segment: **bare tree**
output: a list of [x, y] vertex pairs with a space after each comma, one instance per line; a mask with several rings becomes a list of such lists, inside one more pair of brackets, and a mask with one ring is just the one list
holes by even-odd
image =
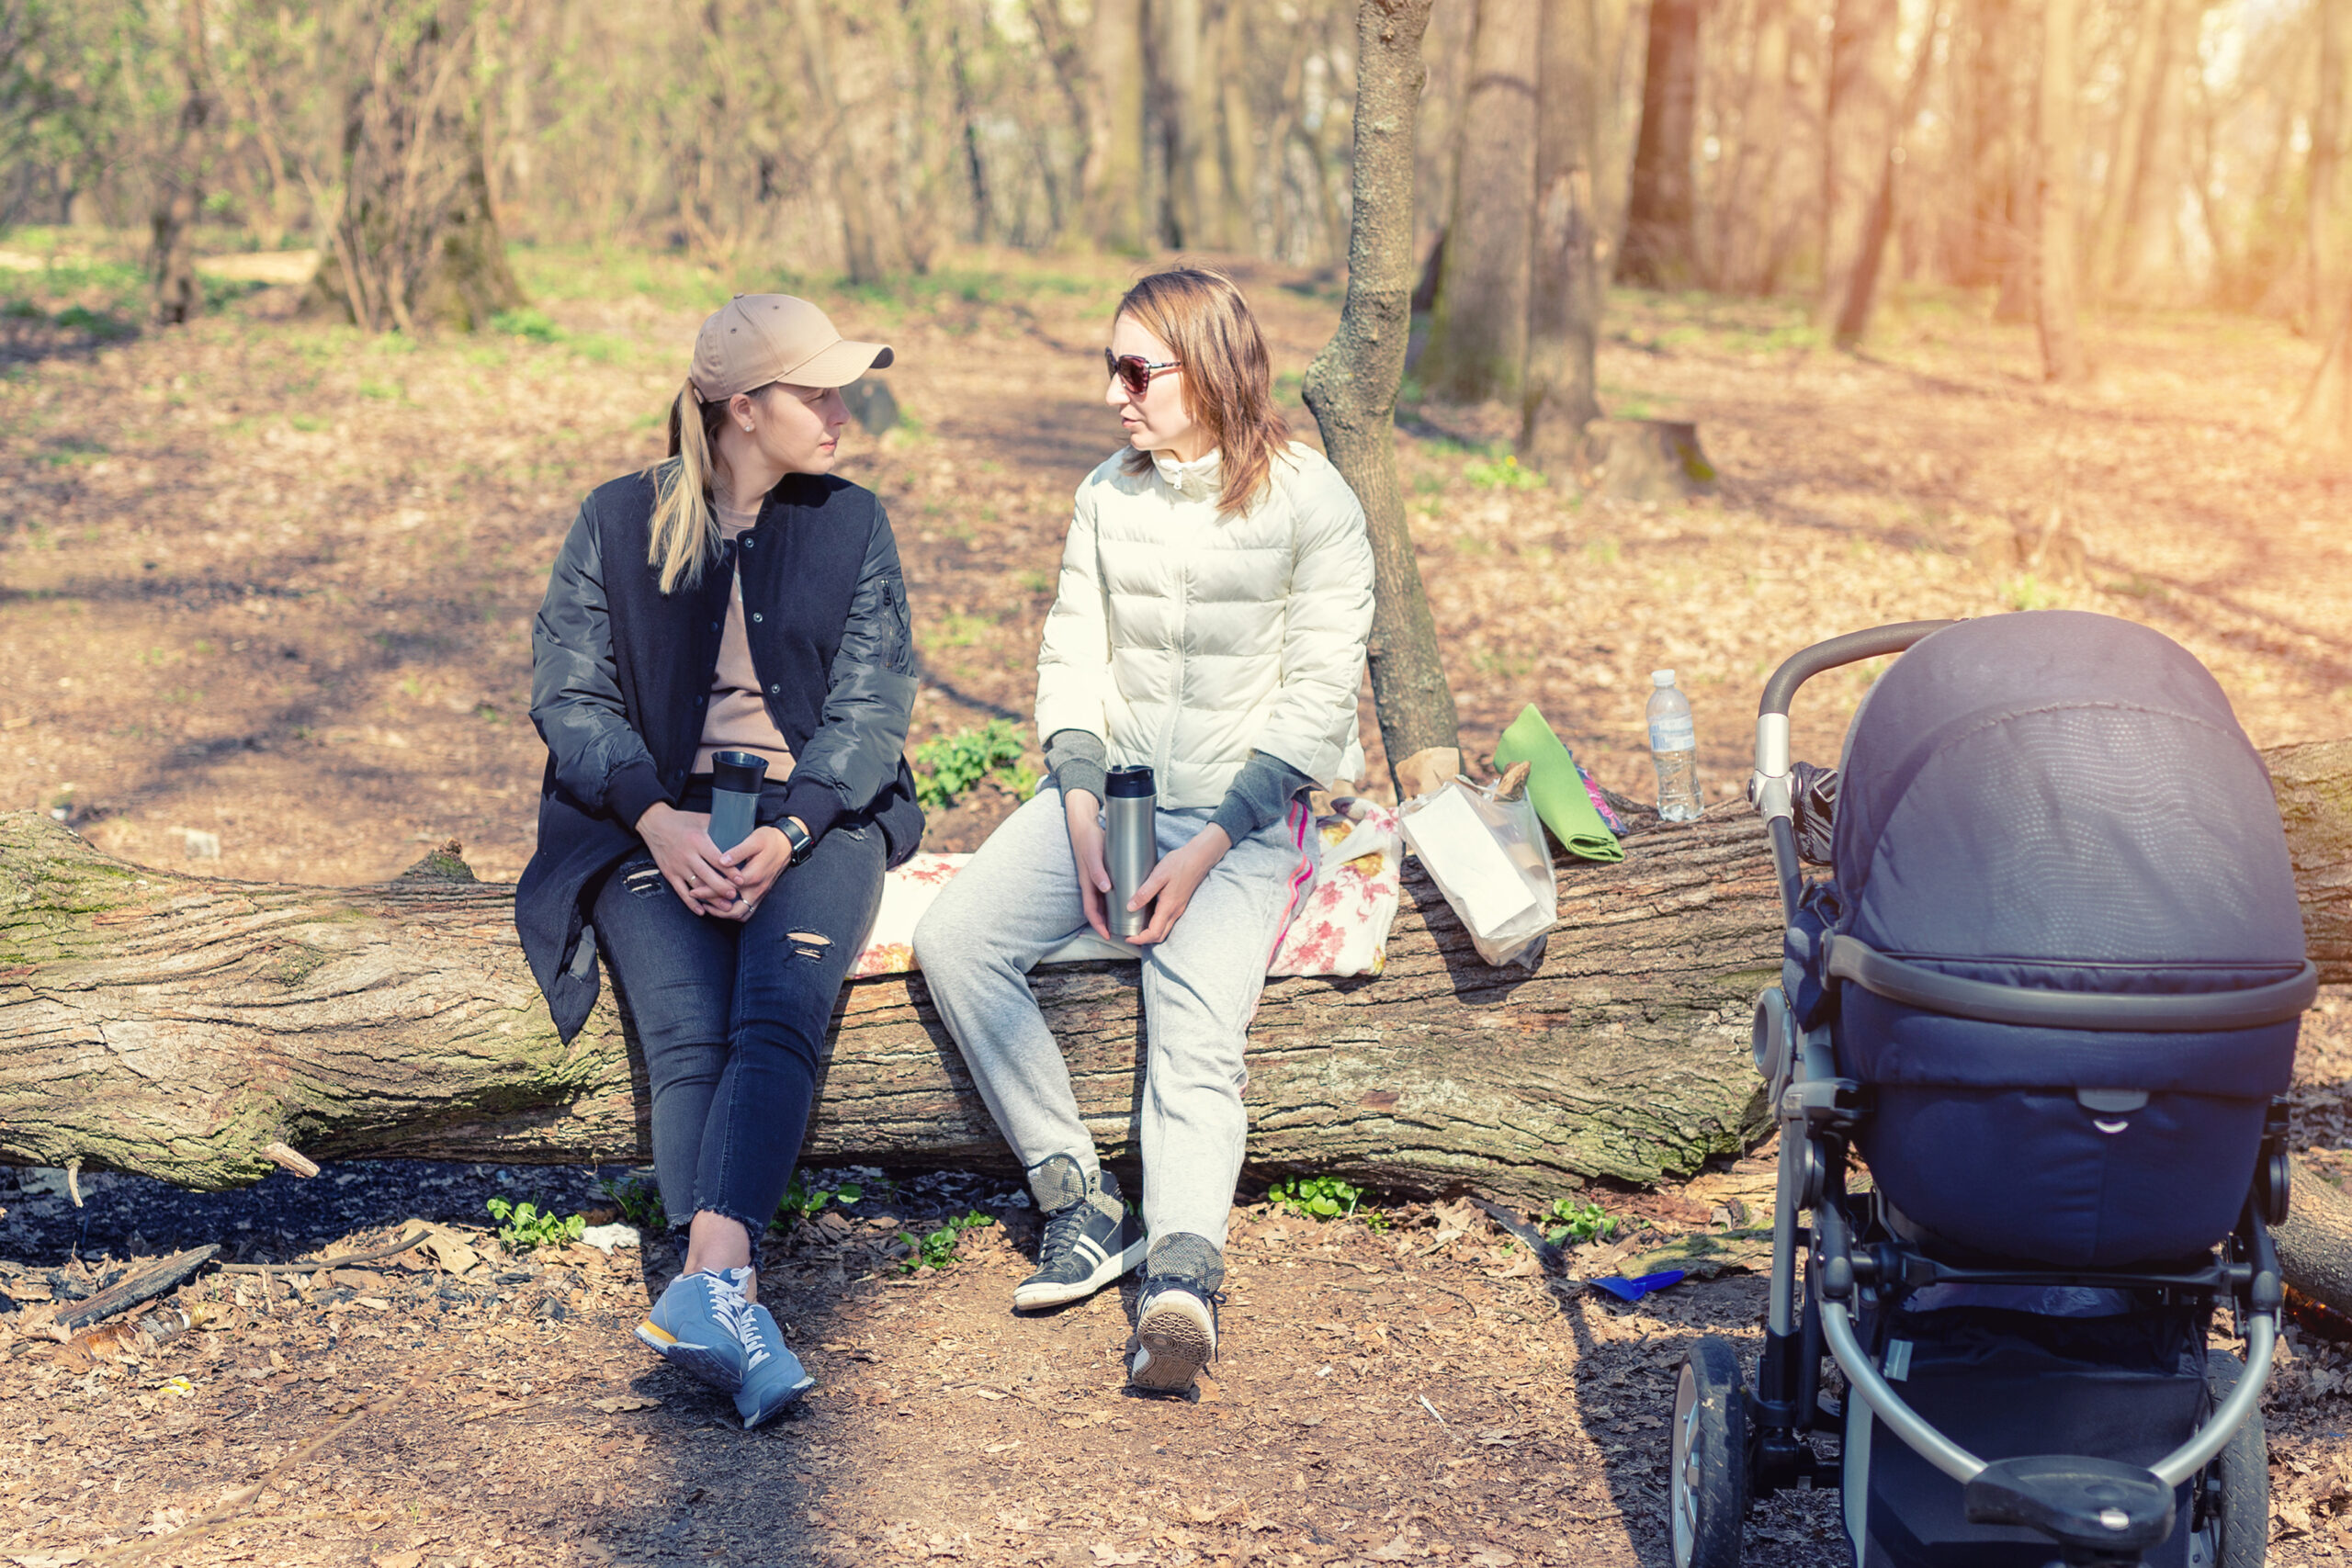
[[200, 215], [215, 114], [201, 0], [179, 0], [180, 38], [176, 53], [184, 88], [174, 142], [159, 171], [151, 213], [150, 266], [154, 320], [161, 324], [182, 324], [201, 314], [202, 292], [193, 266], [192, 232]]
[[1376, 714], [1389, 766], [1425, 749], [1458, 745], [1458, 720], [1415, 557], [1396, 462], [1394, 412], [1410, 327], [1410, 298], [1415, 279], [1414, 130], [1425, 72], [1419, 51], [1433, 0], [1358, 0], [1352, 202], [1347, 295], [1338, 331], [1307, 369], [1303, 391], [1331, 458], [1364, 506], [1374, 558], [1376, 600], [1368, 660]]
[[1599, 39], [1594, 0], [1548, 0], [1540, 31], [1536, 189], [1533, 219], [1527, 358], [1519, 454], [1532, 468], [1574, 475], [1587, 466], [1586, 426], [1600, 416], [1595, 355], [1602, 300], [1593, 174], [1598, 130]]
[[1641, 125], [1634, 155], [1626, 232], [1617, 271], [1624, 281], [1662, 288], [1685, 288], [1699, 280], [1693, 147], [1700, 90], [1702, 0], [1652, 0], [1649, 10]]
[[340, 202], [330, 204], [314, 171], [308, 175], [320, 206], [331, 210], [331, 251], [314, 286], [369, 332], [438, 322], [469, 330], [524, 302], [490, 203], [480, 101], [471, 66], [480, 20], [475, 0], [407, 0], [366, 7], [345, 43], [362, 68], [344, 96]]
[[1419, 364], [1423, 382], [1433, 393], [1463, 402], [1517, 398], [1526, 358], [1531, 220], [1535, 173], [1536, 54], [1540, 7], [1536, 0], [1480, 0], [1472, 50], [1471, 77], [1458, 134], [1453, 193], [1430, 335]]
[[1089, 153], [1083, 181], [1089, 224], [1097, 242], [1119, 251], [1141, 251], [1151, 238], [1145, 196], [1144, 164], [1147, 86], [1143, 0], [1096, 0], [1091, 26], [1092, 67]]
[[2036, 169], [2037, 215], [2035, 261], [2036, 321], [2046, 380], [2074, 382], [2087, 377], [2087, 366], [2080, 338], [2076, 301], [2078, 272], [2075, 159], [2078, 151], [2075, 59], [2077, 21], [2076, 0], [2043, 0], [2043, 33], [2036, 114]]
[[1832, 338], [1838, 347], [1854, 347], [1866, 336], [1876, 299], [1878, 281], [1893, 221], [1906, 130], [1917, 121], [1924, 106], [1941, 28], [1931, 26], [1920, 40], [1881, 164], [1877, 186], [1864, 217], [1856, 255], [1847, 276], [1845, 296], [1838, 305]]
[[2330, 337], [2341, 299], [2336, 202], [2343, 150], [2346, 30], [2352, 24], [2346, 0], [2315, 0], [2319, 25], [2316, 102], [2312, 118], [2307, 191], [2307, 316], [2311, 333], [2324, 342]]
[[1870, 216], [1894, 133], [1895, 110], [1892, 86], [1898, 7], [1895, 0], [1836, 0], [1832, 21], [1822, 139], [1822, 180], [1819, 201], [1821, 266], [1820, 324], [1832, 330], [1852, 290], [1856, 267], [1860, 264]]
[[1776, 286], [1790, 204], [1781, 201], [1780, 188], [1790, 116], [1792, 0], [1757, 0], [1749, 63], [1741, 96], [1737, 149], [1726, 178], [1713, 278], [1715, 287], [1736, 292], [1770, 295]]

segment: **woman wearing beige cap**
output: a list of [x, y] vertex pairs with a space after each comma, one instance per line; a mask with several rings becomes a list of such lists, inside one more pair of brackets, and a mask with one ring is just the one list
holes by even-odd
[[[569, 1042], [595, 1001], [600, 951], [631, 1014], [649, 1070], [653, 1156], [666, 1210], [687, 1232], [684, 1265], [637, 1335], [692, 1374], [731, 1393], [748, 1427], [759, 1424], [805, 1392], [810, 1382], [755, 1297], [756, 1241], [781, 1201], [800, 1149], [831, 1010], [877, 909], [884, 870], [914, 852], [923, 826], [902, 753], [916, 685], [910, 622], [892, 530], [875, 495], [831, 474], [848, 414], [839, 389], [893, 357], [886, 345], [843, 341], [816, 305], [782, 295], [739, 296], [705, 321], [670, 418], [667, 458], [592, 491], [569, 533], [535, 626], [533, 717], [549, 750], [535, 853], [517, 889], [516, 925], [560, 1032]], [[714, 771], [731, 791], [758, 790], [753, 829], [727, 849], [711, 838]]]

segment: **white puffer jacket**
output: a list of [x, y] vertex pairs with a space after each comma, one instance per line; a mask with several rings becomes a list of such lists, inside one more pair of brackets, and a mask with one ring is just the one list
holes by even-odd
[[1220, 467], [1216, 453], [1185, 465], [1160, 455], [1146, 474], [1125, 473], [1123, 453], [1105, 461], [1080, 485], [1039, 660], [1037, 732], [1042, 740], [1063, 729], [1087, 730], [1104, 739], [1112, 765], [1152, 765], [1162, 807], [1216, 808], [1252, 750], [1269, 753], [1318, 781], [1361, 776], [1365, 764], [1357, 729], [1358, 696], [1374, 604], [1374, 570], [1363, 511], [1346, 481], [1321, 454], [1295, 442], [1273, 461], [1270, 482], [1246, 513], [1219, 514]]

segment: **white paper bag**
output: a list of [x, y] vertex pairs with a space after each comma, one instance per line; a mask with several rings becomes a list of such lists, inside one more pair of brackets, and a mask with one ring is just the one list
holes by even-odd
[[1506, 802], [1458, 777], [1435, 793], [1408, 802], [1400, 815], [1406, 840], [1467, 930], [1482, 960], [1494, 966], [1516, 963], [1531, 971], [1541, 959], [1547, 932], [1557, 918], [1556, 890], [1548, 848], [1532, 802], [1523, 795]]

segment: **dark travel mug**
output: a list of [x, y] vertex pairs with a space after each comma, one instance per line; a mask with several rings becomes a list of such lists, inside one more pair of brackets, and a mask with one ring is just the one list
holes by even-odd
[[738, 750], [722, 750], [714, 755], [712, 799], [708, 832], [714, 845], [722, 852], [731, 850], [750, 836], [756, 825], [756, 811], [768, 762], [763, 757]]
[[1150, 907], [1131, 913], [1125, 906], [1156, 866], [1156, 784], [1152, 769], [1146, 765], [1114, 767], [1108, 771], [1104, 808], [1107, 839], [1106, 854], [1112, 883], [1108, 924], [1113, 935], [1128, 940], [1144, 931], [1150, 920]]

